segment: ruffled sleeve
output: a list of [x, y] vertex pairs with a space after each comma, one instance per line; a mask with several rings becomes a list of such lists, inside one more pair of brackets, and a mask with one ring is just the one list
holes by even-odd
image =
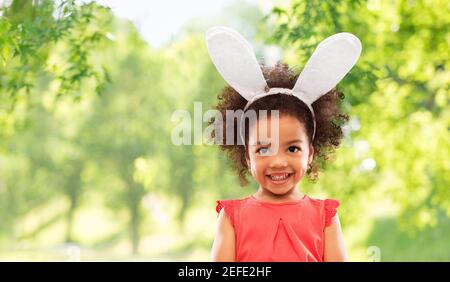
[[217, 200], [216, 203], [216, 212], [219, 214], [222, 209], [224, 209], [224, 211], [228, 216], [230, 219], [232, 224], [234, 225], [234, 201], [232, 200]]
[[331, 223], [332, 218], [334, 217], [336, 213], [336, 209], [339, 207], [340, 203], [338, 200], [331, 199], [327, 199], [324, 201], [325, 217], [325, 227], [329, 226]]

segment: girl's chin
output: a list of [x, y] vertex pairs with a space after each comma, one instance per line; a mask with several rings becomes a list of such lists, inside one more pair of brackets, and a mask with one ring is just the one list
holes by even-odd
[[279, 189], [269, 188], [268, 190], [274, 195], [279, 196], [285, 195], [291, 190], [289, 189]]
[[275, 185], [266, 182], [265, 188], [275, 195], [281, 195], [285, 194], [291, 190], [294, 185], [292, 183], [288, 183], [281, 185]]

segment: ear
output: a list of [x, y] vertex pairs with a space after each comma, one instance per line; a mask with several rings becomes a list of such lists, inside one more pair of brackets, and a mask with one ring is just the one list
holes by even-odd
[[312, 144], [310, 144], [309, 147], [308, 163], [309, 164], [311, 164], [313, 160], [314, 156], [314, 148]]
[[226, 82], [242, 96], [248, 101], [265, 90], [267, 84], [262, 73], [260, 66], [256, 58], [251, 44], [246, 40], [237, 32], [229, 28], [219, 26], [208, 29], [206, 33], [207, 48], [213, 63]]
[[329, 37], [320, 43], [306, 64], [303, 70], [299, 76], [292, 92], [299, 97], [305, 102], [311, 104], [336, 86], [356, 63], [361, 53], [361, 42], [357, 37], [349, 33], [339, 33]]

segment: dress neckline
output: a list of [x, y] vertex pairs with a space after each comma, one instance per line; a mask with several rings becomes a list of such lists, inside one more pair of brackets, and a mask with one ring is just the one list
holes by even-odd
[[273, 205], [277, 206], [282, 205], [289, 205], [298, 204], [304, 201], [308, 197], [305, 193], [304, 195], [302, 198], [302, 199], [295, 200], [284, 202], [271, 202], [260, 200], [255, 197], [252, 195], [251, 194], [248, 198], [261, 204], [268, 205]]

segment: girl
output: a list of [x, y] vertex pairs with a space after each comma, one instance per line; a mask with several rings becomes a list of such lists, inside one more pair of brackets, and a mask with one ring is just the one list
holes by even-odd
[[[219, 102], [216, 108], [222, 114], [221, 127], [220, 143], [221, 148], [229, 157], [242, 185], [248, 185], [247, 176], [251, 175], [259, 185], [256, 192], [243, 199], [217, 201], [218, 222], [216, 235], [212, 249], [212, 261], [346, 261], [347, 257], [338, 216], [336, 212], [340, 202], [332, 199], [321, 200], [309, 197], [297, 189], [297, 184], [306, 176], [312, 180], [316, 180], [320, 164], [332, 154], [343, 137], [342, 126], [349, 117], [340, 111], [339, 104], [345, 96], [334, 88], [356, 62], [361, 52], [361, 42], [353, 35], [346, 33], [335, 34], [320, 43], [301, 73], [297, 75], [285, 64], [279, 63], [273, 67], [259, 65], [250, 44], [236, 31], [223, 27], [213, 27], [206, 33], [208, 49], [211, 58], [218, 71], [229, 84], [219, 96]], [[242, 115], [230, 123], [226, 117], [231, 111], [241, 111]], [[255, 113], [256, 120], [247, 119], [249, 112]]]

